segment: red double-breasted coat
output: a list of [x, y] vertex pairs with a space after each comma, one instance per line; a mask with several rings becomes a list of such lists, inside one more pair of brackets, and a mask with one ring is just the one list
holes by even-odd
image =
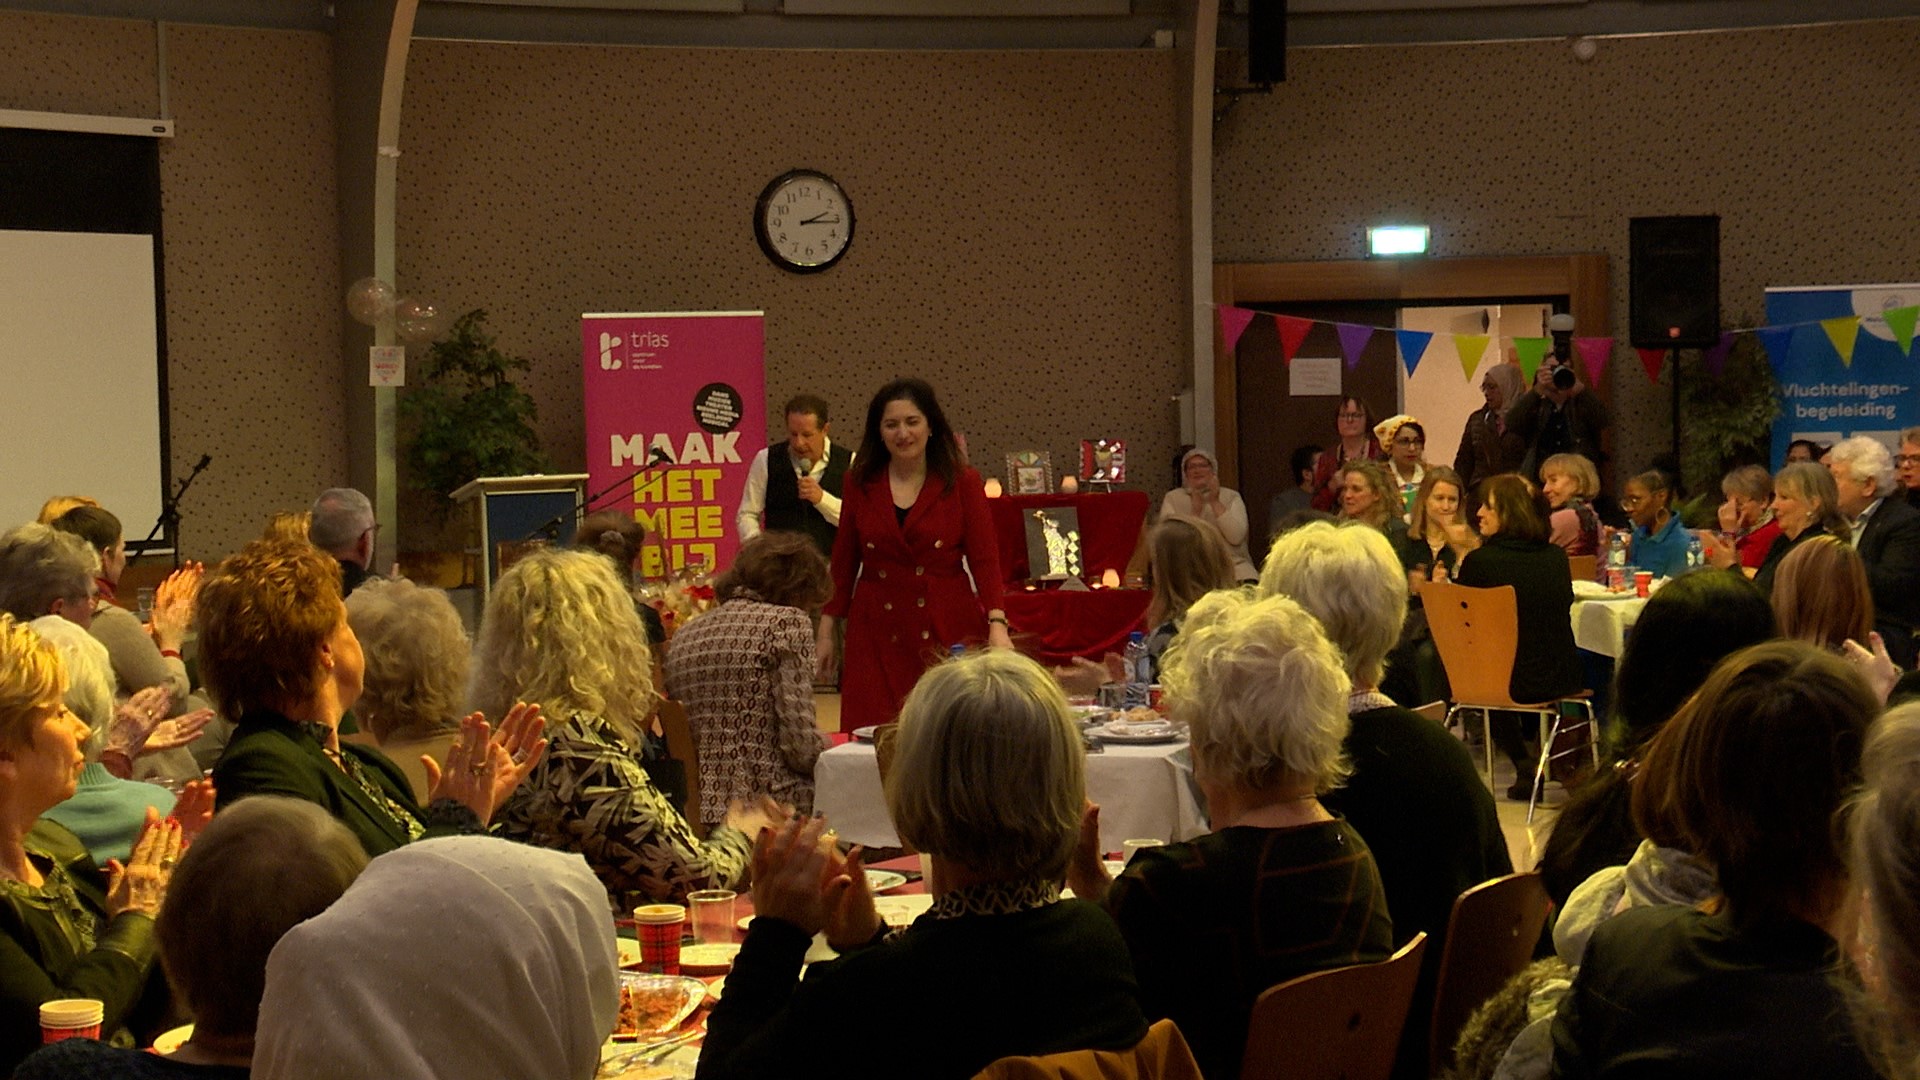
[[964, 467], [950, 486], [930, 472], [903, 525], [897, 518], [887, 475], [865, 483], [847, 477], [832, 561], [834, 594], [823, 613], [845, 620], [845, 644], [841, 675], [842, 731], [894, 721], [904, 698], [927, 668], [948, 654], [953, 644], [983, 641], [987, 631], [985, 612], [1002, 606], [1003, 591], [995, 535], [979, 473]]

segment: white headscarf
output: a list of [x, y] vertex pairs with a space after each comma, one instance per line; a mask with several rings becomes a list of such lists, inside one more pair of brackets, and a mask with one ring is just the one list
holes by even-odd
[[271, 952], [252, 1068], [255, 1080], [466, 1080], [477, 1077], [591, 1078], [598, 1068], [601, 1046], [614, 1027], [618, 1005], [616, 940], [604, 888], [579, 855], [528, 847], [485, 836], [425, 840], [378, 857], [332, 908], [287, 933]]

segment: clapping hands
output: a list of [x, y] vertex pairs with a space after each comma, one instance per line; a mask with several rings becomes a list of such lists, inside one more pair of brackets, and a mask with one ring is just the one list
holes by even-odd
[[548, 742], [542, 737], [545, 721], [537, 704], [515, 703], [496, 732], [491, 729], [483, 714], [476, 712], [462, 720], [460, 735], [449, 750], [445, 768], [426, 755], [421, 759], [428, 779], [429, 801], [451, 797], [469, 808], [484, 825], [540, 761]]

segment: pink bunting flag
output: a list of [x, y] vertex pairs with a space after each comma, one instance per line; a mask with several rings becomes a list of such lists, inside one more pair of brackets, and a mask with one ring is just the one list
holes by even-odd
[[1351, 370], [1357, 367], [1364, 349], [1374, 333], [1374, 328], [1362, 325], [1336, 323], [1336, 329], [1347, 369]]
[[1665, 363], [1667, 355], [1667, 350], [1662, 348], [1637, 348], [1636, 351], [1647, 373], [1650, 382], [1658, 382], [1661, 370]]
[[1275, 315], [1275, 320], [1282, 346], [1283, 358], [1288, 364], [1293, 359], [1314, 325], [1312, 320], [1284, 315]]
[[1254, 310], [1227, 305], [1219, 305], [1218, 310], [1219, 319], [1226, 348], [1230, 352], [1236, 349], [1241, 336], [1256, 314]]
[[1727, 358], [1734, 343], [1735, 336], [1732, 331], [1723, 331], [1716, 344], [1704, 350], [1702, 354], [1705, 367], [1710, 375], [1717, 378], [1722, 373]]
[[1590, 386], [1599, 386], [1615, 340], [1610, 337], [1575, 337], [1574, 346], [1581, 360], [1586, 376], [1585, 382]]

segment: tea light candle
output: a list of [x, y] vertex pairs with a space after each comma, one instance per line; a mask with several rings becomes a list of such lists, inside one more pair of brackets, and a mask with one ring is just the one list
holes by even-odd
[[1060, 484], [1060, 491], [1064, 494], [1076, 494], [1079, 488], [1079, 484], [1076, 475], [1069, 474], [1062, 477]]
[[994, 498], [1000, 497], [1003, 493], [1003, 488], [999, 479], [995, 478], [987, 478], [984, 482], [983, 486], [985, 497]]
[[1120, 583], [1120, 577], [1118, 571], [1112, 568], [1108, 568], [1102, 573], [1101, 582], [1104, 587], [1109, 589], [1118, 587]]

